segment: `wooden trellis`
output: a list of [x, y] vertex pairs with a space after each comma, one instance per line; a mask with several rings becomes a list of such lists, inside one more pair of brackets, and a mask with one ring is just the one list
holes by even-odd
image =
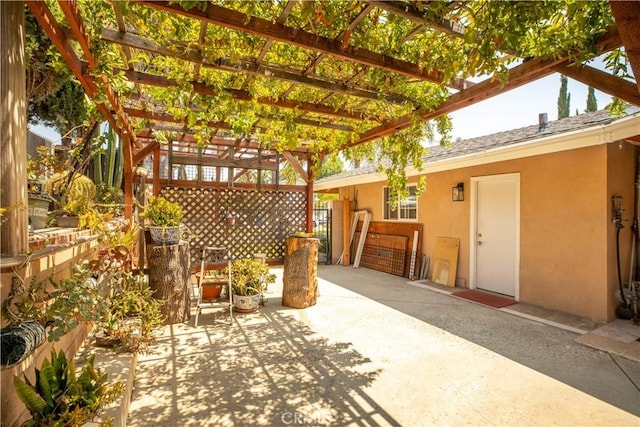
[[306, 193], [302, 191], [255, 190], [231, 188], [189, 188], [167, 187], [161, 190], [161, 195], [171, 201], [179, 204], [185, 212], [183, 223], [189, 228], [192, 263], [199, 262], [203, 246], [227, 247], [231, 248], [231, 258], [253, 257], [256, 253], [264, 253], [268, 260], [284, 260], [285, 238], [306, 228]]

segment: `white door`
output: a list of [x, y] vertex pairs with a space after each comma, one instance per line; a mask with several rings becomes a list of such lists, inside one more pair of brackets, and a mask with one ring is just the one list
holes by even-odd
[[476, 178], [472, 179], [472, 187], [474, 191], [472, 196], [475, 200], [475, 224], [472, 224], [472, 257], [475, 253], [475, 271], [471, 278], [476, 280], [474, 287], [518, 298], [519, 264], [519, 174], [509, 174], [488, 177]]

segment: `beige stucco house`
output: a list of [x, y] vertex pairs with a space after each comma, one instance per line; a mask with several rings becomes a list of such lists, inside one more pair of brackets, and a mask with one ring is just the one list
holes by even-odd
[[[357, 208], [371, 212], [373, 221], [414, 221], [423, 224], [422, 253], [433, 257], [437, 237], [458, 238], [460, 243], [455, 284], [460, 287], [482, 289], [512, 296], [516, 300], [570, 313], [602, 322], [612, 320], [619, 304], [615, 295], [618, 284], [616, 245], [618, 228], [614, 220], [613, 204], [622, 205], [622, 228], [619, 233], [621, 278], [625, 284], [636, 277], [631, 271], [632, 225], [634, 221], [640, 123], [640, 108], [628, 108], [625, 117], [612, 117], [605, 111], [584, 114], [556, 121], [457, 142], [450, 147], [431, 147], [421, 173], [410, 167], [407, 172], [411, 182], [415, 182], [419, 173], [426, 175], [427, 189], [415, 202], [409, 201], [393, 212], [385, 202], [385, 175], [375, 171], [375, 164], [316, 181], [314, 191], [330, 191], [356, 202]], [[453, 192], [463, 188], [463, 201], [454, 201]], [[433, 265], [427, 277], [433, 275]]]

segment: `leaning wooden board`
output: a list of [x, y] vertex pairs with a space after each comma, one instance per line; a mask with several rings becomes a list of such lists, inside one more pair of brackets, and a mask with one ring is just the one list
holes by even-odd
[[[414, 268], [414, 272], [419, 270], [422, 257], [422, 236], [423, 224], [410, 222], [387, 222], [371, 221], [368, 228], [368, 233], [384, 235], [406, 236], [408, 238], [407, 243], [407, 251], [404, 265], [405, 265], [403, 277], [409, 277], [409, 273], [411, 264], [412, 251], [414, 238], [414, 232], [418, 231], [416, 251], [416, 262]], [[357, 231], [360, 231], [362, 226], [362, 222], [358, 222]]]
[[455, 286], [456, 275], [457, 271], [457, 263], [460, 243], [459, 239], [455, 238], [437, 237], [434, 255], [434, 264], [432, 278], [434, 282], [452, 287]]

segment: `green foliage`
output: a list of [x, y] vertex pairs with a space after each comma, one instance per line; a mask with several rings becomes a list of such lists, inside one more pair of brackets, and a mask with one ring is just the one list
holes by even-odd
[[266, 291], [269, 284], [275, 283], [275, 274], [269, 273], [269, 265], [253, 259], [239, 259], [231, 263], [232, 290], [234, 295], [249, 296], [260, 294]]
[[172, 227], [179, 226], [182, 220], [184, 213], [182, 209], [178, 204], [171, 202], [160, 196], [151, 196], [144, 210], [140, 215], [141, 218], [147, 220], [151, 226], [164, 227]]
[[[305, 145], [313, 153], [336, 152], [357, 141], [370, 130], [397, 118], [435, 109], [450, 96], [449, 90], [437, 84], [326, 55], [288, 43], [274, 42], [261, 59], [264, 70], [248, 79], [246, 74], [216, 69], [215, 64], [228, 64], [241, 71], [248, 64], [254, 64], [264, 45], [263, 37], [215, 25], [206, 26], [206, 44], [199, 46], [201, 22], [183, 16], [132, 2], [111, 2], [80, 0], [78, 4], [98, 66], [90, 73], [106, 77], [118, 96], [126, 96], [133, 87], [118, 70], [128, 62], [138, 69], [166, 76], [178, 82], [175, 88], [145, 87], [145, 93], [177, 119], [183, 120], [194, 130], [199, 144], [204, 145], [213, 131], [203, 123], [225, 120], [231, 128], [224, 130], [225, 137], [244, 138], [251, 132], [266, 147], [282, 151]], [[543, 1], [405, 2], [404, 7], [422, 14], [425, 21], [438, 23], [460, 31], [455, 36], [425, 27], [415, 33], [416, 23], [375, 7], [353, 27], [348, 26], [369, 4], [357, 1], [249, 2], [220, 0], [214, 4], [245, 14], [246, 18], [257, 17], [276, 23], [287, 4], [292, 5], [284, 25], [339, 42], [344, 49], [363, 49], [413, 64], [420, 70], [439, 70], [438, 79], [446, 83], [455, 78], [485, 75], [504, 83], [510, 66], [524, 58], [569, 55], [573, 60], [582, 61], [595, 57], [593, 42], [614, 24], [607, 1]], [[173, 57], [139, 52], [127, 61], [118, 47], [100, 40], [101, 28], [117, 28], [115, 9], [119, 11], [126, 27], [159, 46], [179, 53]], [[269, 67], [328, 82], [348, 82], [352, 87], [373, 92], [378, 98], [362, 104], [362, 98], [342, 93], [334, 93], [302, 84], [294, 85], [270, 74]], [[357, 120], [265, 105], [257, 100], [265, 97], [312, 103], [361, 113], [365, 120]], [[409, 145], [393, 150], [383, 138], [362, 151], [387, 154], [391, 163], [415, 157], [417, 140], [401, 136], [395, 142]], [[199, 54], [204, 61], [197, 78], [212, 88], [208, 95], [194, 93], [193, 54]], [[171, 1], [191, 11], [204, 11], [209, 2], [194, 0]], [[354, 131], [334, 130], [308, 125], [306, 119], [347, 127]], [[401, 186], [404, 180], [397, 173], [403, 165], [395, 164], [388, 168], [393, 186]], [[627, 74], [622, 55], [610, 57], [608, 65], [623, 74]], [[446, 119], [435, 123], [447, 145]], [[251, 95], [239, 101], [231, 95], [241, 88]], [[97, 100], [105, 100], [104, 83], [98, 78], [99, 92]], [[156, 132], [157, 139], [163, 143], [171, 139], [170, 133]], [[145, 120], [132, 118], [132, 126], [138, 130], [145, 125]], [[59, 8], [52, 7], [54, 13], [60, 14]]]
[[58, 199], [63, 213], [70, 215], [83, 215], [93, 208], [94, 202], [96, 195], [96, 186], [89, 178], [84, 175], [75, 173], [72, 175], [67, 171], [55, 174], [48, 179], [47, 186], [47, 191], [49, 195]]
[[95, 282], [92, 278], [93, 273], [88, 267], [88, 263], [78, 263], [73, 266], [70, 277], [59, 280], [54, 280], [54, 273], [44, 280], [37, 280], [33, 279], [28, 289], [13, 289], [3, 303], [2, 315], [11, 322], [35, 321], [48, 328], [48, 341], [55, 342], [81, 324], [99, 320], [100, 314], [96, 308], [99, 304], [100, 294]]
[[568, 80], [566, 76], [561, 75], [561, 84], [560, 88], [557, 102], [558, 112], [558, 120], [564, 118], [569, 117], [570, 113], [570, 94], [567, 89]]
[[160, 311], [162, 302], [154, 298], [144, 275], [134, 273], [132, 269], [131, 250], [137, 240], [138, 230], [135, 226], [130, 226], [125, 233], [119, 229], [107, 231], [103, 239], [107, 246], [99, 252], [97, 257], [89, 263], [89, 267], [93, 274], [100, 278], [98, 285], [100, 297], [99, 303], [94, 308], [99, 314], [98, 318], [94, 321], [95, 327], [99, 334], [116, 339], [119, 343], [115, 350], [138, 353], [146, 351], [149, 345], [155, 342], [155, 329], [163, 323], [164, 318]]
[[340, 157], [337, 153], [333, 153], [325, 158], [316, 175], [316, 179], [320, 179], [329, 176], [344, 172], [344, 165]]
[[108, 185], [104, 182], [96, 186], [96, 199], [95, 207], [98, 212], [104, 214], [110, 214], [113, 216], [122, 216], [124, 213], [124, 193], [120, 188]]
[[[51, 360], [45, 359], [39, 369], [35, 369], [35, 380], [32, 384], [27, 377], [23, 380], [15, 375], [13, 379], [14, 387], [17, 395], [24, 404], [32, 417], [24, 426], [79, 426], [94, 419], [104, 408], [108, 404], [114, 401], [124, 390], [124, 385], [119, 382], [112, 384], [107, 383], [107, 374], [103, 374], [95, 368], [95, 355], [90, 356], [78, 375], [73, 360], [68, 360], [62, 350], [58, 353], [52, 348], [51, 355]], [[102, 425], [109, 425], [112, 420], [106, 420]]]
[[597, 106], [597, 100], [595, 96], [595, 89], [589, 85], [585, 112], [593, 112], [597, 111], [598, 107]]
[[36, 116], [40, 121], [57, 129], [60, 134], [65, 138], [70, 138], [74, 136], [80, 136], [88, 116], [84, 90], [80, 84], [72, 79], [67, 79], [62, 84], [53, 94], [42, 99], [40, 101], [29, 104], [29, 110], [32, 116]]
[[26, 93], [29, 104], [27, 112], [28, 119], [32, 122], [37, 120], [33, 106], [54, 93], [71, 75], [71, 72], [64, 63], [48, 37], [38, 24], [29, 8], [25, 8], [25, 47]]
[[626, 110], [627, 104], [621, 99], [616, 97], [612, 97], [611, 103], [605, 107], [609, 113], [614, 116], [620, 117], [624, 116]]

